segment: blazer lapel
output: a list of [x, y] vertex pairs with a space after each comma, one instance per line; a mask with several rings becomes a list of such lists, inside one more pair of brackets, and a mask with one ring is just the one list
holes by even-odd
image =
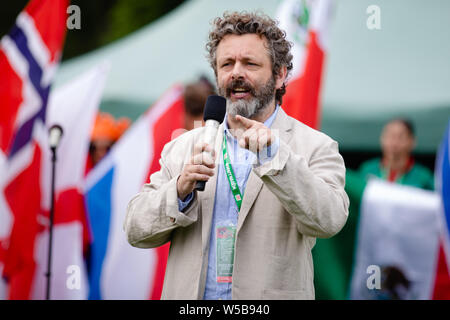
[[[243, 198], [243, 200], [238, 219], [237, 232], [238, 233], [242, 226], [259, 193], [261, 190], [264, 183], [252, 170], [250, 173], [246, 186]], [[280, 139], [287, 143], [288, 143], [291, 137], [289, 133], [291, 129], [289, 125], [288, 116], [280, 106], [277, 115], [271, 127], [271, 129], [275, 131], [274, 133], [278, 135]]]
[[263, 185], [263, 181], [252, 171], [251, 171], [247, 182], [240, 211], [239, 212], [237, 228], [237, 233], [238, 233], [244, 222]]

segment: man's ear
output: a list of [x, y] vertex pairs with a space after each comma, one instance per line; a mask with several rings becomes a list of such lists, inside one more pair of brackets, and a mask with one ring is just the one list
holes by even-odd
[[276, 80], [276, 84], [275, 82], [276, 88], [276, 89], [280, 89], [283, 85], [285, 82], [287, 74], [287, 68], [286, 66], [282, 66], [279, 71], [275, 78]]

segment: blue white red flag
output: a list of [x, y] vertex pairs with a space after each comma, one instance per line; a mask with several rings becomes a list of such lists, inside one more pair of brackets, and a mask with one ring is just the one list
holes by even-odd
[[90, 288], [89, 299], [160, 299], [168, 251], [168, 245], [159, 248], [143, 250], [133, 247], [127, 242], [123, 227], [127, 205], [131, 198], [141, 190], [143, 184], [149, 181], [150, 174], [160, 169], [159, 158], [164, 145], [172, 139], [173, 133], [182, 127], [183, 107], [182, 93], [184, 88], [177, 85], [168, 90], [151, 108], [134, 123], [112, 148], [107, 156], [100, 161], [89, 173], [86, 179], [85, 194], [90, 226], [92, 231], [92, 238], [89, 281]]
[[443, 233], [443, 246], [446, 258], [447, 258], [447, 266], [450, 266], [450, 122], [449, 122], [436, 158], [435, 183], [436, 187], [436, 191], [438, 191], [441, 197], [441, 201], [442, 207], [444, 232]]

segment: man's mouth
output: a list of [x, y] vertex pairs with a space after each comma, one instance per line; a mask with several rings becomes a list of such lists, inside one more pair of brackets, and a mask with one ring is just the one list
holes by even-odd
[[238, 99], [242, 99], [245, 98], [251, 94], [250, 89], [246, 88], [238, 87], [231, 90], [231, 94], [232, 98]]

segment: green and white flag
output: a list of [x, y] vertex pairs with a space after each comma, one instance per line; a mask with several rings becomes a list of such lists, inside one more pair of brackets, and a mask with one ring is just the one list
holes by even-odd
[[441, 229], [440, 210], [440, 200], [437, 193], [416, 188], [386, 182], [376, 178], [370, 180], [365, 189], [361, 205], [360, 219], [358, 226], [355, 263], [351, 285], [350, 299], [432, 299], [439, 246], [439, 238]]

